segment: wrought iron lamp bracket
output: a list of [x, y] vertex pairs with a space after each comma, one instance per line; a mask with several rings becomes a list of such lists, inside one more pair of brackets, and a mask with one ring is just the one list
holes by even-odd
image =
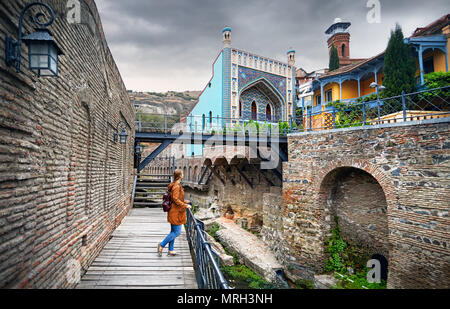
[[7, 66], [16, 65], [16, 69], [17, 73], [20, 73], [21, 63], [21, 49], [23, 34], [23, 21], [25, 14], [31, 7], [36, 6], [43, 6], [47, 10], [50, 15], [50, 18], [48, 22], [44, 23], [40, 21], [40, 17], [45, 17], [45, 14], [41, 12], [37, 13], [34, 17], [34, 22], [39, 25], [41, 29], [45, 29], [53, 23], [55, 19], [55, 15], [53, 9], [48, 5], [44, 3], [38, 2], [34, 2], [29, 4], [21, 11], [19, 19], [18, 32], [18, 40], [16, 41], [9, 35], [6, 36], [6, 40], [5, 45], [6, 45], [5, 52], [5, 57]]

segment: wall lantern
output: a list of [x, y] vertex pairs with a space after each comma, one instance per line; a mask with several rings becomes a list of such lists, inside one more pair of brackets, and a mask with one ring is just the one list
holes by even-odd
[[125, 127], [126, 125], [121, 121], [118, 125], [114, 134], [114, 141], [115, 143], [120, 142], [122, 145], [127, 143], [128, 134], [127, 133], [125, 129], [126, 128], [124, 128], [119, 135], [118, 131], [119, 133], [119, 127], [122, 123]]
[[[22, 41], [28, 45], [29, 69], [35, 73], [38, 77], [45, 76], [58, 76], [58, 59], [59, 55], [63, 55], [63, 53], [56, 43], [50, 31], [46, 28], [54, 22], [54, 12], [50, 6], [44, 3], [35, 2], [29, 4], [21, 11], [19, 19], [18, 37], [18, 41], [15, 41], [11, 36], [7, 35], [5, 44], [6, 46], [5, 57], [7, 66], [16, 65], [16, 70], [19, 74], [21, 70], [21, 51]], [[35, 24], [39, 24], [40, 28], [35, 28], [35, 32], [22, 38], [23, 19], [27, 10], [34, 6], [39, 6], [37, 5], [45, 7], [50, 15], [50, 20], [46, 23], [42, 23], [40, 20], [41, 17], [46, 16], [42, 13], [37, 13], [34, 17]]]
[[135, 153], [138, 155], [142, 154], [142, 148], [139, 144], [137, 145], [136, 145], [135, 149]]

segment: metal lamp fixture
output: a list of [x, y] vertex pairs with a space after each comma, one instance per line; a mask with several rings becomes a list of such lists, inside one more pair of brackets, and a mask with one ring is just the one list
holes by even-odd
[[[121, 121], [118, 125], [114, 134], [114, 141], [115, 143], [120, 142], [122, 145], [127, 143], [128, 134], [127, 133], [125, 129], [125, 124]], [[124, 127], [119, 135], [118, 131], [119, 133], [119, 126], [122, 124], [124, 124]]]
[[379, 85], [375, 82], [374, 82], [370, 84], [370, 87], [373, 88], [377, 88], [378, 90], [382, 90], [386, 89], [386, 87], [382, 85], [381, 86]]
[[138, 155], [142, 154], [142, 148], [138, 143], [135, 148], [135, 153]]
[[[45, 76], [58, 76], [58, 59], [59, 55], [63, 55], [63, 53], [56, 43], [50, 31], [46, 27], [50, 26], [54, 21], [54, 11], [49, 5], [39, 2], [29, 3], [21, 12], [19, 18], [18, 41], [16, 41], [9, 35], [7, 35], [5, 45], [6, 45], [5, 56], [7, 66], [15, 65], [17, 73], [20, 73], [21, 69], [21, 53], [22, 41], [26, 43], [28, 48], [29, 69], [35, 73], [38, 77]], [[34, 22], [40, 26], [40, 28], [35, 28], [35, 32], [24, 37], [22, 31], [23, 25], [23, 21], [26, 11], [34, 6], [42, 6], [47, 10], [50, 15], [50, 20], [46, 23], [41, 23], [40, 18], [46, 16], [42, 13], [37, 13], [34, 17]]]

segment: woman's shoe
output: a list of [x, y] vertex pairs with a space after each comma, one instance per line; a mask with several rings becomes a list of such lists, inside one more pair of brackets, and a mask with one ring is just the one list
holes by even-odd
[[175, 251], [169, 251], [168, 254], [168, 256], [176, 256], [177, 254], [177, 252]]
[[160, 244], [159, 242], [158, 245], [157, 250], [159, 257], [161, 257], [163, 252], [163, 248]]

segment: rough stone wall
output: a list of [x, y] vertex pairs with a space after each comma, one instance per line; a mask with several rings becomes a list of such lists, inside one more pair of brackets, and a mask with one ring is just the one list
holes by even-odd
[[[0, 288], [70, 288], [75, 286], [80, 277], [103, 247], [130, 207], [133, 165], [134, 127], [135, 112], [105, 39], [94, 0], [81, 0], [81, 23], [68, 23], [66, 1], [60, 0], [45, 0], [55, 11], [55, 21], [49, 28], [65, 55], [59, 57], [59, 78], [38, 78], [28, 70], [28, 48], [22, 44], [22, 72], [17, 74], [14, 68], [5, 66], [4, 51], [0, 54]], [[17, 39], [17, 28], [20, 11], [30, 1], [18, 0], [0, 1], [0, 51], [5, 49], [4, 39], [7, 33]], [[126, 123], [129, 138], [126, 146], [113, 142], [113, 132], [121, 120]], [[29, 34], [36, 27], [28, 17], [40, 10], [32, 8], [27, 14], [24, 24], [24, 33]]]
[[[291, 277], [309, 277], [322, 271], [325, 259], [324, 242], [330, 235], [333, 220], [332, 203], [329, 198], [330, 194], [330, 174], [342, 167], [350, 167], [364, 171], [371, 175], [383, 190], [386, 199], [387, 209], [389, 253], [388, 288], [450, 288], [450, 255], [448, 241], [448, 234], [450, 227], [448, 198], [450, 194], [449, 174], [450, 170], [449, 151], [450, 145], [448, 119], [426, 121], [395, 125], [385, 125], [368, 129], [356, 128], [293, 135], [289, 137], [289, 162], [284, 163], [283, 204], [283, 228], [285, 249], [278, 253]], [[376, 193], [365, 185], [353, 183], [363, 193], [380, 198], [381, 193]], [[341, 211], [351, 210], [350, 205], [346, 205]], [[356, 220], [353, 225], [359, 227]]]

